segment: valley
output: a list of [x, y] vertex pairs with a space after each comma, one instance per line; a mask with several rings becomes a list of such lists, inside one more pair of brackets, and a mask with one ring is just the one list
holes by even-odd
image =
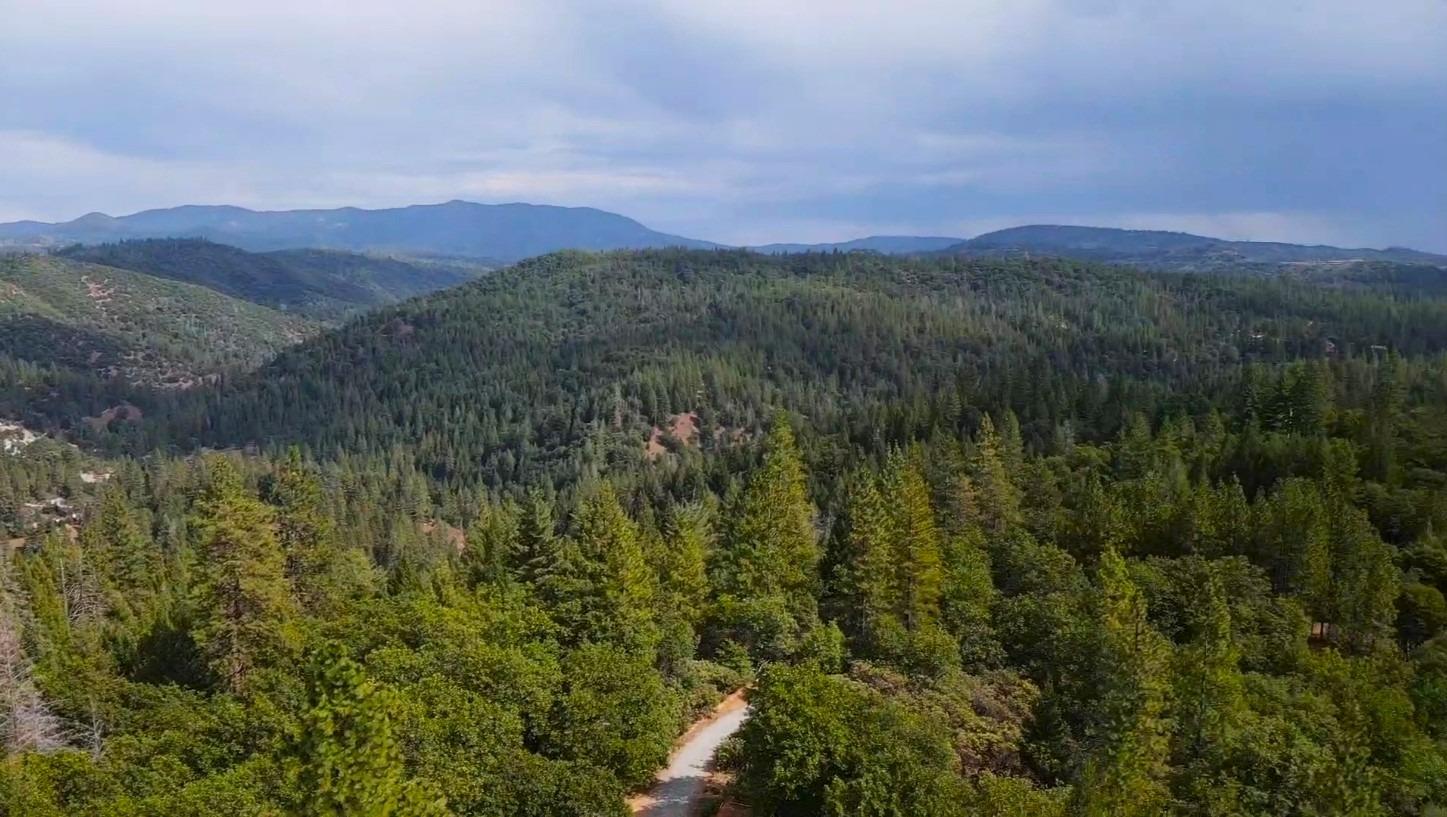
[[1377, 260], [1267, 274], [1251, 266], [1187, 271], [1010, 253], [755, 252], [717, 249], [563, 250], [490, 271], [316, 251], [252, 252], [196, 240], [144, 240], [0, 258], [4, 284], [0, 516], [12, 554], [0, 574], [0, 625], [26, 638], [0, 644], [10, 764], [0, 776], [0, 800], [35, 813], [185, 813], [191, 805], [259, 816], [311, 807], [322, 778], [352, 781], [326, 795], [340, 814], [377, 802], [406, 815], [693, 815], [700, 807], [756, 816], [880, 812], [903, 815], [1167, 813], [1186, 797], [1251, 813], [1327, 812], [1342, 786], [1404, 815], [1439, 799], [1442, 748], [1447, 506], [1447, 307], [1433, 269]]

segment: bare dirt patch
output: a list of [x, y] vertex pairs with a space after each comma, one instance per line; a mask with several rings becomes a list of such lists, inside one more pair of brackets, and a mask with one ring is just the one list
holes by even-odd
[[137, 423], [141, 421], [143, 414], [140, 408], [127, 403], [123, 403], [109, 408], [104, 411], [98, 416], [85, 418], [85, 421], [98, 431], [102, 431], [109, 427], [112, 422]]
[[665, 437], [671, 437], [683, 446], [696, 446], [699, 433], [697, 413], [689, 411], [670, 416], [667, 429], [656, 426], [652, 427], [649, 438], [645, 446], [645, 456], [650, 460], [657, 460], [666, 454], [671, 449], [665, 442]]
[[466, 535], [464, 531], [441, 520], [424, 520], [419, 527], [424, 536], [436, 535], [440, 537], [459, 554], [466, 548]]

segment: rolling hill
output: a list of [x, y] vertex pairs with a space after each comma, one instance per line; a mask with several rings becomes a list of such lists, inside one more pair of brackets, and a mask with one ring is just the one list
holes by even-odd
[[1352, 249], [1318, 245], [1303, 245], [1275, 242], [1233, 241], [1177, 232], [1073, 226], [1031, 225], [990, 232], [941, 250], [946, 254], [985, 255], [1038, 254], [1185, 271], [1216, 271], [1255, 265], [1310, 264], [1353, 262], [1389, 262], [1447, 267], [1447, 257], [1404, 248], [1372, 249], [1362, 248]]
[[309, 249], [255, 253], [201, 239], [139, 239], [92, 246], [74, 245], [57, 252], [67, 258], [121, 268], [206, 287], [228, 295], [276, 308], [331, 320], [354, 311], [453, 286], [471, 278], [485, 269], [477, 264], [389, 258], [338, 251]]
[[507, 262], [565, 248], [600, 250], [673, 246], [708, 247], [710, 243], [653, 231], [633, 219], [593, 208], [548, 206], [517, 203], [488, 205], [452, 200], [442, 204], [371, 210], [352, 208], [260, 212], [232, 206], [188, 206], [146, 211], [122, 217], [93, 213], [65, 223], [18, 222], [0, 225], [0, 244], [55, 246], [113, 242], [136, 238], [202, 238], [254, 251], [307, 248], [400, 253], [453, 255]]
[[830, 252], [871, 251], [886, 254], [905, 254], [922, 253], [943, 250], [961, 243], [962, 239], [949, 237], [881, 235], [840, 242], [807, 244], [803, 243], [776, 243], [749, 247], [755, 251], [768, 254], [811, 252]]
[[325, 453], [408, 449], [433, 477], [515, 486], [548, 477], [563, 482], [594, 469], [642, 457], [655, 428], [677, 425], [677, 415], [696, 411], [700, 440], [755, 433], [777, 407], [796, 411], [816, 424], [869, 438], [890, 422], [872, 414], [885, 405], [956, 391], [992, 405], [1013, 405], [1027, 427], [1054, 428], [1054, 419], [1040, 412], [1045, 398], [1077, 406], [1081, 429], [1113, 434], [1122, 417], [1101, 408], [1107, 390], [1199, 389], [1196, 399], [1209, 401], [1243, 359], [1354, 353], [1380, 343], [1411, 352], [1447, 348], [1447, 310], [1441, 302], [1403, 303], [1279, 279], [1158, 274], [1060, 259], [900, 258], [869, 253], [768, 256], [746, 252], [660, 250], [598, 254], [568, 252], [539, 257], [462, 286], [378, 310], [286, 351], [256, 373], [186, 395], [154, 429], [180, 446], [306, 443]]
[[112, 379], [128, 384], [165, 388], [188, 388], [217, 372], [254, 366], [318, 330], [318, 324], [202, 287], [66, 258], [37, 255], [0, 255], [0, 357]]

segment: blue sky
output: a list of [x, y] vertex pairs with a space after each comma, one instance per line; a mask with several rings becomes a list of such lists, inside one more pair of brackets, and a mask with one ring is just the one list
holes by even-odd
[[1444, 0], [1004, 0], [569, 2], [310, 2], [306, 0], [227, 2], [0, 0], [0, 219], [69, 219], [94, 209], [115, 214], [184, 203], [227, 203], [263, 209], [351, 205], [386, 206], [453, 199], [589, 205], [623, 212], [662, 230], [728, 242], [823, 241], [880, 233], [968, 235], [1013, 224], [1044, 222], [1178, 229], [1228, 237], [1378, 246], [1394, 243], [1447, 252], [1447, 4]]

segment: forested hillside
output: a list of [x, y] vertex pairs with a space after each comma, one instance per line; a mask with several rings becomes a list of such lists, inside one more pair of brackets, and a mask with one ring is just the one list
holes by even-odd
[[449, 291], [378, 311], [288, 350], [252, 375], [148, 401], [142, 423], [88, 438], [118, 453], [102, 483], [63, 479], [72, 463], [0, 457], [0, 475], [31, 492], [51, 487], [84, 511], [74, 527], [38, 531], [0, 567], [0, 814], [623, 816], [626, 794], [646, 784], [687, 722], [732, 688], [749, 685], [753, 716], [719, 758], [735, 779], [727, 795], [757, 817], [1047, 815], [1426, 815], [1447, 806], [1447, 304], [1422, 290], [1324, 287], [1310, 281], [1155, 274], [1071, 261], [657, 251], [545, 256]]
[[49, 256], [16, 255], [0, 257], [0, 351], [8, 362], [55, 367], [120, 379], [128, 383], [171, 388], [196, 384], [204, 375], [231, 367], [254, 366], [318, 329], [314, 323], [199, 287], [114, 268]]
[[1241, 388], [1246, 363], [1368, 359], [1384, 350], [1417, 356], [1447, 347], [1447, 304], [1437, 300], [1366, 297], [1288, 282], [1155, 275], [1065, 260], [901, 260], [869, 255], [803, 255], [774, 258], [741, 252], [655, 251], [599, 255], [563, 253], [532, 260], [470, 285], [375, 313], [287, 352], [256, 374], [192, 396], [161, 423], [151, 444], [307, 443], [328, 456], [375, 454], [403, 445], [440, 481], [517, 487], [548, 478], [562, 484], [605, 467], [636, 463], [651, 426], [664, 427], [674, 413], [698, 412], [699, 442], [707, 450], [753, 434], [778, 407], [800, 413], [822, 434], [845, 446], [906, 437], [938, 415], [971, 404], [1014, 409], [1031, 441], [1046, 443], [1065, 425], [1075, 434], [1106, 438], [1120, 429], [1131, 411], [1204, 410]]
[[485, 269], [475, 263], [404, 260], [328, 250], [287, 250], [257, 254], [199, 239], [148, 239], [89, 246], [74, 245], [58, 252], [65, 257], [120, 268], [199, 285], [253, 302], [322, 319], [335, 319], [359, 310], [450, 287], [474, 277]]

